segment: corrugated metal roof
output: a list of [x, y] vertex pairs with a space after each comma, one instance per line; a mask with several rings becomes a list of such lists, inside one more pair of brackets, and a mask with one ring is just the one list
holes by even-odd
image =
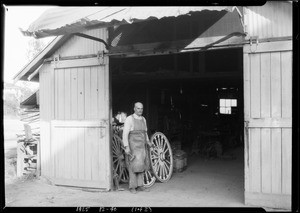
[[140, 21], [144, 21], [154, 19], [160, 19], [166, 17], [175, 17], [205, 10], [218, 11], [226, 10], [232, 12], [236, 7], [217, 7], [211, 7], [61, 7], [49, 9], [40, 16], [37, 20], [32, 23], [26, 31], [22, 31], [24, 35], [38, 38], [61, 35], [81, 31], [95, 25], [99, 26], [103, 25], [103, 26], [119, 24], [126, 24]]

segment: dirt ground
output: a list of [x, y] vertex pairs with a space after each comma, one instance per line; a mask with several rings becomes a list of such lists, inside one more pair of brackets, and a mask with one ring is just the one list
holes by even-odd
[[228, 154], [232, 154], [237, 158], [228, 160], [217, 159], [207, 160], [195, 155], [188, 157], [188, 165], [187, 169], [180, 173], [173, 173], [172, 178], [166, 183], [161, 183], [157, 182], [150, 188], [150, 192], [139, 192], [136, 194], [131, 194], [128, 190], [128, 184], [120, 185], [126, 190], [105, 192], [97, 191], [88, 191], [76, 188], [51, 185], [47, 180], [42, 177], [35, 178], [31, 176], [16, 178], [16, 138], [6, 137], [5, 146], [5, 194], [6, 206], [11, 207], [19, 207], [23, 206], [38, 207], [73, 207], [80, 206], [99, 207], [103, 206], [110, 207], [129, 207], [133, 206], [156, 207], [245, 207], [244, 202], [243, 147], [233, 149]]

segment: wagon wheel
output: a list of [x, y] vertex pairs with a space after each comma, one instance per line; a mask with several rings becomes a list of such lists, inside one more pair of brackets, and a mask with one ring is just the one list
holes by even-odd
[[122, 139], [118, 136], [115, 134], [113, 135], [112, 144], [112, 149], [113, 163], [113, 167], [117, 174], [118, 174], [119, 178], [122, 182], [128, 182], [129, 176], [129, 174], [126, 166], [124, 154], [125, 154], [122, 148], [121, 149], [122, 143]]
[[167, 182], [171, 177], [173, 170], [173, 159], [172, 150], [170, 144], [168, 140], [164, 134], [160, 132], [157, 132], [152, 135], [150, 140], [154, 145], [154, 147], [150, 149], [151, 165], [154, 176], [161, 182]]

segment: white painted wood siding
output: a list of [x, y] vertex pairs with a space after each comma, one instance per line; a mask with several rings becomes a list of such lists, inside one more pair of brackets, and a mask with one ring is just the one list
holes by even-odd
[[284, 42], [274, 42], [270, 45], [258, 44], [261, 46], [258, 52], [249, 52], [250, 47], [245, 46], [244, 51], [244, 72], [245, 120], [246, 124], [245, 135], [245, 200], [247, 204], [251, 204], [276, 208], [291, 208], [291, 173], [292, 163], [291, 159], [292, 147], [292, 56], [291, 41], [285, 43], [285, 48], [281, 52], [274, 48], [277, 44]]

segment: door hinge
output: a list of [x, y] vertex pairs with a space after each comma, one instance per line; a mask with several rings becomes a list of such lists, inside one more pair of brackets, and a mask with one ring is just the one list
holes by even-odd
[[[259, 37], [257, 36], [251, 36], [250, 39], [250, 51], [251, 53], [256, 52], [258, 44], [259, 44]], [[251, 47], [254, 46], [256, 47]]]
[[103, 51], [98, 51], [97, 55], [98, 61], [99, 59], [99, 64], [102, 65], [106, 65], [105, 62], [105, 52]]
[[53, 56], [52, 67], [53, 65], [56, 69], [58, 62], [59, 64], [60, 59], [60, 55], [55, 55]]

